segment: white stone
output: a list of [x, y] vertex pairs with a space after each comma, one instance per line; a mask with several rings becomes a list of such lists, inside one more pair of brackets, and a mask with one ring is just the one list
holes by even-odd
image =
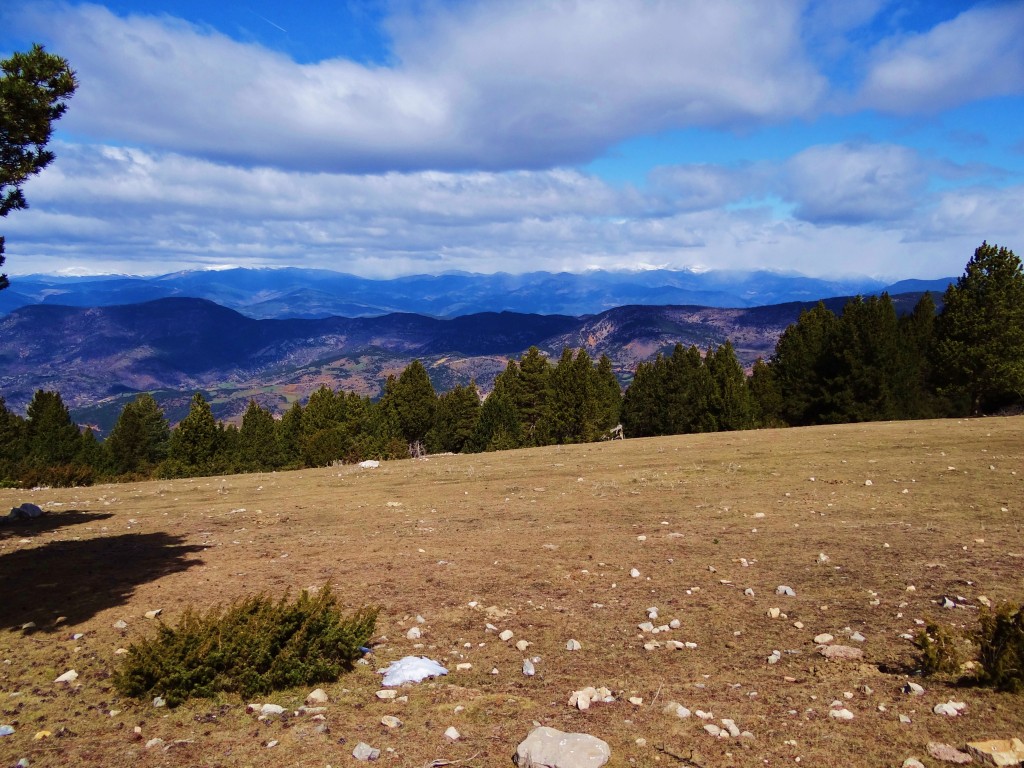
[[513, 631], [506, 629], [499, 634], [499, 637], [501, 640], [506, 642], [512, 639], [514, 635]]
[[639, 570], [635, 568], [632, 568], [630, 572], [630, 576], [633, 578], [639, 578], [641, 574]]
[[54, 680], [54, 683], [73, 683], [77, 679], [78, 675], [76, 670], [72, 669], [64, 673]]
[[162, 609], [156, 609], [148, 611], [143, 615], [148, 619], [154, 619], [158, 617], [162, 613]]
[[949, 701], [936, 704], [932, 711], [936, 714], [954, 717], [959, 716], [966, 707], [965, 702], [956, 702], [950, 699]]
[[924, 694], [925, 690], [920, 684], [913, 682], [909, 682], [903, 687], [903, 692], [912, 695], [919, 696]]
[[902, 768], [926, 768], [920, 761], [913, 757], [908, 757], [902, 764]]
[[849, 710], [845, 708], [834, 709], [829, 710], [829, 716], [834, 719], [848, 721], [854, 719], [854, 714]]
[[767, 617], [774, 619], [781, 617], [781, 612], [780, 608], [776, 607], [771, 607], [767, 612]]
[[534, 676], [536, 672], [534, 665], [529, 659], [523, 660], [522, 671], [524, 676]]
[[525, 652], [531, 643], [525, 640], [519, 640], [514, 646], [521, 652]]
[[386, 715], [381, 718], [381, 724], [389, 729], [393, 729], [401, 727], [403, 723], [399, 718], [391, 715]]
[[733, 719], [725, 718], [720, 721], [732, 738], [739, 738], [741, 732]]
[[779, 585], [776, 589], [776, 594], [782, 596], [795, 596], [796, 594], [794, 590], [790, 587], [786, 585]]
[[714, 737], [718, 737], [722, 735], [722, 729], [718, 726], [712, 723], [708, 723], [703, 726], [705, 731]]
[[305, 700], [305, 703], [310, 706], [318, 706], [326, 703], [330, 700], [328, 694], [322, 689], [318, 688], [308, 694]]
[[467, 671], [472, 669], [472, 664], [468, 662], [464, 662], [456, 664], [456, 671]]
[[533, 730], [524, 741], [518, 745], [514, 761], [519, 768], [599, 768], [607, 763], [611, 756], [611, 750], [608, 744], [602, 740], [590, 735], [581, 733], [565, 733], [549, 727], [538, 727]]
[[268, 704], [263, 704], [260, 710], [261, 715], [265, 717], [279, 716], [285, 712], [284, 707], [276, 704], [266, 703]]
[[823, 633], [814, 637], [814, 643], [817, 645], [821, 645], [829, 643], [834, 640], [834, 635], [827, 633]]
[[566, 644], [566, 650], [571, 651], [576, 651], [581, 650], [582, 647], [579, 641], [574, 639], [570, 639]]
[[375, 695], [378, 699], [385, 700], [394, 700], [397, 696], [397, 691], [390, 689], [384, 689], [382, 690], [378, 690]]
[[380, 750], [372, 747], [364, 742], [359, 742], [353, 750], [352, 755], [356, 760], [363, 761], [372, 761], [377, 760], [380, 756]]
[[444, 733], [445, 737], [452, 741], [456, 741], [460, 739], [461, 735], [455, 727], [451, 726], [446, 729]]
[[148, 750], [156, 747], [163, 746], [164, 740], [160, 738], [152, 738], [146, 742], [145, 747]]
[[850, 637], [851, 640], [859, 643], [863, 643], [866, 639], [864, 635], [859, 632], [854, 632]]

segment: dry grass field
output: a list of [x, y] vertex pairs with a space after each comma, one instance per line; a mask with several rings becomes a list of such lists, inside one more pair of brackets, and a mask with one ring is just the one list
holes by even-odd
[[[955, 678], [913, 678], [915, 649], [903, 636], [925, 621], [968, 632], [977, 626], [979, 599], [1024, 601], [1024, 417], [1009, 418], [860, 425], [674, 437], [383, 463], [377, 470], [356, 467], [24, 492], [0, 489], [0, 510], [30, 500], [49, 512], [34, 524], [0, 525], [0, 724], [14, 725], [15, 735], [0, 738], [0, 767], [27, 758], [31, 766], [345, 766], [359, 740], [381, 749], [381, 763], [399, 766], [509, 766], [516, 746], [537, 723], [596, 735], [611, 744], [613, 766], [898, 766], [910, 755], [933, 767], [927, 743], [1024, 736], [1024, 698], [956, 684]], [[153, 608], [172, 625], [189, 604], [203, 609], [260, 591], [276, 596], [330, 583], [347, 607], [375, 604], [382, 608], [370, 663], [324, 687], [331, 698], [322, 721], [305, 714], [260, 722], [237, 697], [192, 701], [172, 710], [120, 697], [110, 684], [120, 648], [154, 631]], [[409, 654], [426, 655], [450, 668], [449, 675], [403, 688], [404, 701], [380, 701], [378, 668]], [[754, 739], [714, 739], [696, 714], [683, 720], [663, 710], [671, 701], [733, 720]], [[862, 661], [829, 661], [817, 653], [814, 636], [827, 632], [848, 646], [855, 631], [864, 635]], [[616, 699], [580, 712], [567, 704], [574, 689], [607, 685]], [[678, 618], [680, 628], [652, 635], [637, 628], [657, 606], [656, 626]], [[309, 690], [280, 692], [262, 699], [297, 710]], [[959, 718], [933, 714], [934, 705], [952, 699], [967, 703]], [[855, 714], [849, 722], [828, 716], [834, 700]], [[908, 678], [924, 684], [923, 697], [901, 692]], [[539, 657], [533, 678], [521, 674], [524, 657]], [[80, 675], [71, 686], [52, 682], [70, 668]], [[390, 731], [380, 723], [383, 715], [396, 715], [404, 725]], [[669, 640], [696, 643], [696, 648], [672, 649]], [[443, 736], [450, 725], [462, 734], [456, 743]], [[505, 642], [488, 625], [515, 633]], [[583, 649], [566, 651], [570, 637]], [[422, 639], [405, 636], [419, 625]]]

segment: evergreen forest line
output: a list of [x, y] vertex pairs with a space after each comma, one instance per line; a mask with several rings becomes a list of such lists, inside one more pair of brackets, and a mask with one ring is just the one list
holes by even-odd
[[566, 349], [554, 363], [533, 347], [508, 364], [485, 399], [473, 383], [437, 394], [422, 363], [414, 361], [398, 376], [389, 376], [379, 401], [322, 386], [303, 404], [296, 402], [279, 418], [252, 400], [239, 425], [218, 423], [201, 393], [193, 396], [188, 415], [172, 429], [152, 395], [142, 394], [125, 406], [107, 440], [99, 441], [91, 430], [80, 431], [58, 392], [37, 390], [24, 418], [10, 411], [0, 397], [0, 484], [19, 487], [81, 485], [99, 481], [193, 476], [291, 469], [447, 452], [476, 452], [595, 441], [616, 436], [635, 437], [833, 423], [969, 416], [1017, 411], [1024, 405], [1024, 272], [1019, 258], [1007, 248], [982, 243], [957, 282], [946, 289], [940, 313], [927, 293], [910, 314], [899, 317], [888, 295], [850, 300], [839, 316], [820, 303], [805, 313], [780, 336], [771, 359], [757, 361], [747, 376], [729, 342], [705, 351], [677, 344], [673, 351], [638, 366], [633, 379], [623, 393], [607, 355], [594, 362], [586, 351]]

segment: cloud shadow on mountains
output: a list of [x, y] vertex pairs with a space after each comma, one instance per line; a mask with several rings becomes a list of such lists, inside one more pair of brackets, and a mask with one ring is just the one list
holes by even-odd
[[[102, 611], [126, 603], [138, 586], [202, 563], [202, 559], [189, 557], [206, 549], [202, 546], [185, 544], [185, 537], [160, 532], [141, 534], [126, 534], [69, 541], [54, 541], [38, 547], [28, 547], [0, 555], [0, 629], [18, 629], [30, 621], [36, 625], [25, 632], [55, 632], [69, 629]], [[65, 617], [59, 624], [57, 617]]]
[[40, 517], [29, 519], [12, 519], [5, 517], [0, 517], [0, 539], [12, 537], [26, 538], [54, 531], [66, 526], [97, 522], [113, 517], [112, 513], [99, 513], [71, 510], [60, 512], [47, 512]]

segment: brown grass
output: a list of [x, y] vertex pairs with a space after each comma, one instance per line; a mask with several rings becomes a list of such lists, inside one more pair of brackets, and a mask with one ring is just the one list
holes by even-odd
[[[385, 764], [420, 767], [440, 759], [467, 766], [505, 765], [534, 722], [602, 737], [612, 746], [612, 766], [685, 765], [658, 746], [683, 755], [696, 748], [707, 766], [790, 765], [898, 766], [910, 754], [929, 764], [926, 743], [1024, 736], [1024, 699], [982, 689], [958, 688], [951, 677], [924, 680], [924, 698], [899, 692], [914, 664], [915, 648], [899, 635], [917, 631], [916, 619], [963, 631], [976, 627], [978, 599], [1024, 601], [1021, 501], [1024, 496], [1024, 417], [997, 419], [880, 424], [673, 437], [388, 463], [373, 471], [357, 467], [0, 494], [0, 510], [25, 500], [49, 506], [45, 523], [0, 528], [0, 723], [16, 725], [16, 735], [0, 739], [0, 764], [138, 766], [351, 765], [351, 749], [361, 739], [382, 749]], [[369, 602], [383, 606], [372, 662], [330, 686], [325, 734], [308, 715], [262, 723], [236, 698], [196, 701], [170, 711], [118, 697], [111, 684], [117, 649], [153, 629], [143, 613], [158, 607], [172, 623], [190, 603], [202, 609], [262, 590], [276, 596], [328, 582], [350, 609]], [[450, 667], [449, 676], [406, 688], [406, 703], [379, 702], [376, 669], [408, 654], [426, 654]], [[695, 716], [683, 721], [662, 712], [669, 700], [735, 720], [755, 741], [714, 740]], [[829, 631], [842, 643], [848, 629], [866, 635], [864, 663], [828, 662], [815, 653], [814, 635]], [[639, 625], [652, 605], [660, 609], [659, 624], [679, 617], [682, 628], [654, 638], [697, 642], [697, 650], [644, 650]], [[619, 700], [580, 712], [566, 705], [572, 690], [589, 685], [610, 687]], [[968, 703], [966, 715], [954, 719], [932, 714], [933, 705], [951, 698]], [[518, 639], [532, 642], [527, 655], [540, 657], [535, 678], [522, 676]], [[851, 723], [830, 720], [828, 706], [838, 698], [857, 715]], [[294, 689], [265, 699], [298, 708], [308, 691]], [[51, 681], [71, 667], [81, 675], [72, 688]], [[385, 713], [400, 716], [404, 727], [390, 732], [379, 723]], [[404, 635], [423, 616], [422, 648]], [[507, 644], [486, 628], [487, 622], [516, 634]], [[937, 602], [948, 595], [968, 606], [944, 611]], [[464, 736], [453, 745], [442, 734], [451, 724]], [[795, 589], [795, 598], [774, 594], [783, 583]], [[578, 638], [584, 650], [566, 652], [567, 639]], [[153, 736], [175, 746], [145, 749]], [[784, 654], [777, 665], [765, 663], [774, 648]], [[780, 607], [788, 618], [768, 619], [771, 607]]]

